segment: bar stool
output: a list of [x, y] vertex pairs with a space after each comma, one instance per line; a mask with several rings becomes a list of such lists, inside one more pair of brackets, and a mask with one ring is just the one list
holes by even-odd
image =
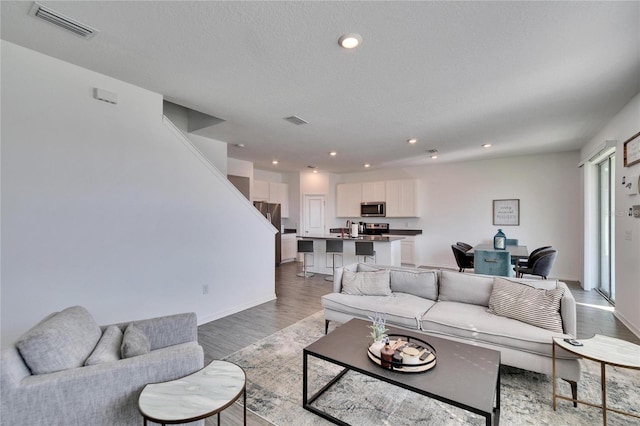
[[297, 276], [302, 277], [310, 277], [314, 276], [314, 274], [306, 271], [307, 261], [307, 254], [313, 254], [314, 250], [313, 245], [313, 240], [297, 240], [297, 253], [303, 253], [303, 272], [297, 273]]
[[339, 239], [330, 240], [332, 239], [326, 239], [326, 253], [332, 255], [332, 268], [333, 274], [330, 276], [326, 276], [325, 279], [327, 281], [334, 281], [335, 271], [335, 257], [337, 253], [342, 259], [343, 247], [343, 240]]
[[364, 258], [363, 263], [366, 263], [366, 260], [368, 257], [373, 259], [375, 264], [375, 257], [376, 253], [374, 250], [374, 243], [371, 241], [355, 241], [355, 253], [357, 257], [363, 256]]

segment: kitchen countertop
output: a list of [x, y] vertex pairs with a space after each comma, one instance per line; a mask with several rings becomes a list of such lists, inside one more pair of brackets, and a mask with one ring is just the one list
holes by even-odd
[[[422, 230], [418, 229], [388, 229], [390, 230], [384, 234], [399, 235], [404, 235], [411, 236], [422, 235]], [[330, 231], [332, 233], [341, 233], [341, 231], [345, 231], [345, 236], [348, 232], [348, 228], [331, 228]]]
[[323, 240], [334, 239], [341, 239], [347, 241], [363, 241], [386, 242], [391, 242], [405, 239], [402, 237], [391, 237], [375, 235], [360, 235], [357, 237], [350, 237], [346, 234], [343, 239], [341, 236], [332, 234], [325, 234], [323, 235], [306, 235], [304, 236], [298, 235], [299, 238], [310, 239], [319, 239]]

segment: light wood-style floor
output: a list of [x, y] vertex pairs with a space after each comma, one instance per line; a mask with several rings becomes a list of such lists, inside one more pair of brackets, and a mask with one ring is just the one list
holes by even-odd
[[[332, 291], [333, 283], [324, 280], [324, 275], [317, 274], [309, 278], [296, 277], [300, 266], [295, 262], [283, 264], [275, 269], [275, 282], [277, 299], [209, 323], [199, 326], [199, 342], [203, 346], [205, 355], [205, 364], [214, 359], [221, 359], [310, 315], [322, 309], [319, 297]], [[576, 300], [577, 308], [578, 338], [588, 338], [597, 333], [615, 337], [635, 343], [640, 345], [640, 339], [636, 336], [614, 316], [612, 306], [597, 291], [583, 291], [578, 282], [567, 282]], [[222, 413], [222, 425], [242, 425], [242, 411], [238, 404], [234, 404]], [[270, 423], [248, 412], [247, 425], [270, 425]], [[214, 417], [206, 421], [207, 426], [216, 424]]]

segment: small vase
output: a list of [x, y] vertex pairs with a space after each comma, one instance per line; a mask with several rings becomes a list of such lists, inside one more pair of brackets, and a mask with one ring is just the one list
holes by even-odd
[[372, 354], [379, 358], [380, 358], [381, 354], [381, 350], [384, 346], [384, 342], [382, 338], [380, 339], [375, 341], [370, 345], [369, 349]]

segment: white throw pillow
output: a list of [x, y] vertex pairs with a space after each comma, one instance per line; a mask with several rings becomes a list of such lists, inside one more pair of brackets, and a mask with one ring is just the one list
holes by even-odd
[[392, 294], [390, 286], [390, 273], [388, 269], [380, 269], [382, 270], [367, 272], [353, 272], [345, 270], [342, 279], [342, 293], [354, 295], [369, 295], [388, 296]]
[[498, 315], [514, 319], [555, 332], [563, 333], [562, 319], [560, 313], [560, 303], [564, 293], [564, 288], [548, 290], [535, 288], [523, 283], [519, 283], [496, 277], [489, 302], [489, 312]]

